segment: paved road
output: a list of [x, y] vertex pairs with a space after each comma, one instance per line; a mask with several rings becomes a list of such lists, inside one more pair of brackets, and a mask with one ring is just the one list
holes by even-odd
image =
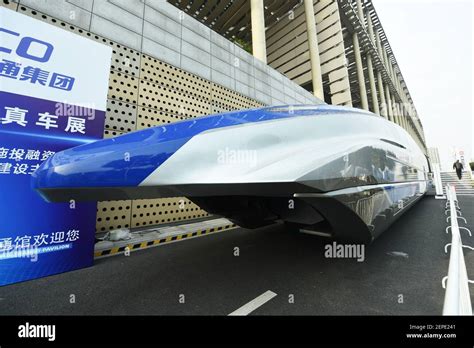
[[[353, 315], [362, 314], [379, 315], [420, 314], [439, 315], [442, 310], [444, 291], [439, 283], [448, 270], [448, 256], [444, 254], [443, 247], [451, 237], [444, 232], [444, 202], [427, 196], [409, 211], [366, 250], [364, 263], [352, 259], [329, 259], [324, 256], [324, 246], [331, 241], [318, 237], [286, 231], [279, 225], [253, 230], [238, 229], [136, 252], [128, 256], [118, 256], [97, 260], [95, 267], [0, 288], [0, 314], [45, 314], [74, 315], [97, 314], [110, 315], [143, 314], [178, 315], [227, 315], [265, 293], [269, 300], [253, 311], [250, 315]], [[474, 219], [474, 197], [461, 199], [460, 206], [472, 226]], [[465, 259], [473, 279], [474, 275], [474, 252]], [[70, 303], [70, 295], [75, 295], [75, 304]], [[239, 256], [234, 255], [235, 247], [239, 248]]]

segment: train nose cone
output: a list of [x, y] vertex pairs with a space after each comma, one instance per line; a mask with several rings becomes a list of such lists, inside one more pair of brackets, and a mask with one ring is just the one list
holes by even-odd
[[[137, 187], [143, 180], [176, 151], [185, 139], [179, 141], [175, 139], [171, 141], [162, 135], [162, 131], [158, 128], [152, 128], [109, 139], [106, 139], [72, 148], [56, 153], [42, 164], [32, 176], [32, 187], [40, 193], [46, 200], [61, 201], [69, 200], [72, 196], [67, 196], [67, 192], [71, 193], [83, 190], [105, 188]], [[62, 190], [65, 194], [56, 194]]]
[[73, 191], [79, 189], [86, 189], [102, 187], [113, 187], [130, 186], [136, 184], [139, 179], [130, 168], [130, 164], [133, 155], [130, 154], [137, 151], [135, 146], [128, 146], [128, 153], [119, 149], [112, 150], [110, 141], [106, 140], [91, 144], [75, 147], [55, 154], [44, 162], [32, 175], [32, 187], [40, 193], [46, 200], [53, 201], [61, 201], [62, 194], [57, 194], [62, 191], [66, 196], [68, 190]]
[[89, 146], [90, 144], [77, 147], [60, 152], [55, 154], [44, 162], [35, 172], [32, 176], [32, 184], [33, 188], [38, 190], [71, 187], [77, 187], [114, 186], [124, 184], [123, 177], [126, 164], [123, 158], [119, 159], [120, 151], [107, 151], [108, 143], [102, 144], [101, 140], [98, 143], [94, 143], [94, 152]]

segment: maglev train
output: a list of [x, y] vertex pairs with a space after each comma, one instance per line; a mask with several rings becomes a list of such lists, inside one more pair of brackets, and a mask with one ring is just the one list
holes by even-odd
[[210, 213], [225, 217], [243, 228], [255, 228], [281, 221], [290, 227], [330, 236], [346, 242], [370, 243], [374, 239], [425, 194], [427, 190], [429, 164], [425, 155], [408, 133], [396, 124], [364, 110], [323, 104], [277, 106], [231, 112], [194, 118], [146, 129], [72, 148], [57, 153], [42, 164], [32, 176], [32, 185], [47, 201], [56, 202], [73, 200], [88, 201], [156, 198], [185, 196]]

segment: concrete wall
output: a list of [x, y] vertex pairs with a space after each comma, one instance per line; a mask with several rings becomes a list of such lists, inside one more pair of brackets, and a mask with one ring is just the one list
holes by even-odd
[[314, 103], [318, 101], [313, 95], [274, 69], [262, 63], [239, 47], [211, 30], [164, 0], [18, 0], [19, 4], [23, 5], [115, 41], [140, 52], [144, 53], [227, 88], [267, 105], [275, 105], [291, 103]]

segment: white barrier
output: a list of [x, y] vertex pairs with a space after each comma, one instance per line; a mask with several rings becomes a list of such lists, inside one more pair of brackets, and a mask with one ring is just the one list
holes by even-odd
[[[448, 276], [443, 279], [443, 285], [446, 289], [443, 311], [443, 315], [472, 315], [472, 308], [469, 290], [469, 281], [466, 268], [463, 251], [463, 246], [460, 234], [460, 230], [458, 224], [458, 205], [455, 188], [447, 184], [446, 190], [450, 214], [447, 219], [451, 224], [447, 229], [451, 226], [452, 239], [451, 243], [446, 245], [445, 250], [447, 250], [447, 246], [451, 245], [450, 259], [449, 262]], [[444, 285], [447, 278], [447, 286]]]
[[440, 172], [440, 166], [438, 163], [434, 163], [433, 166], [434, 177], [433, 178], [436, 190], [436, 196], [444, 196], [443, 192], [443, 188], [442, 183]]

